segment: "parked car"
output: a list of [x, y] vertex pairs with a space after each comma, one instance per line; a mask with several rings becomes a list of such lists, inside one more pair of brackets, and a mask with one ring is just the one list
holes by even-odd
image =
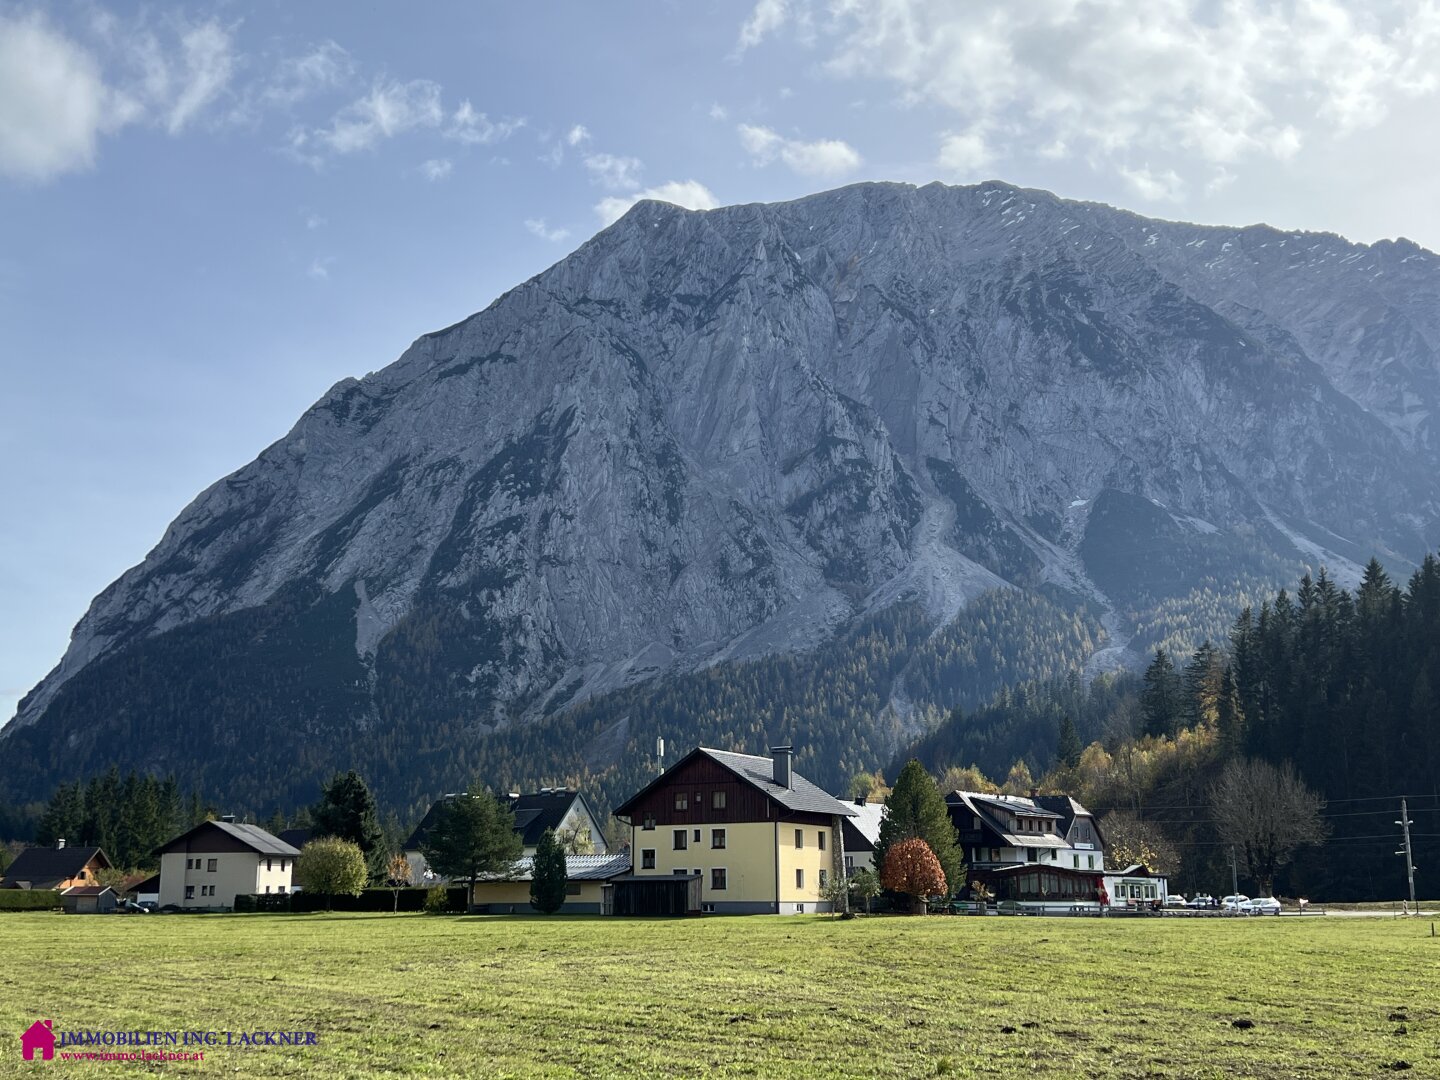
[[1246, 913], [1243, 906], [1251, 899], [1242, 893], [1221, 897], [1220, 907], [1221, 913], [1234, 914], [1242, 914]]
[[1213, 908], [1217, 905], [1214, 897], [1208, 894], [1198, 893], [1187, 900], [1185, 906], [1194, 909], [1208, 909]]
[[1173, 893], [1168, 894], [1163, 902], [1164, 908], [1182, 908], [1186, 906], [1186, 899], [1183, 894]]
[[1245, 913], [1253, 915], [1274, 915], [1278, 916], [1281, 912], [1281, 905], [1278, 900], [1270, 897], [1258, 897], [1249, 900], [1242, 904], [1241, 908]]
[[119, 906], [119, 910], [127, 913], [146, 914], [150, 913], [149, 909], [133, 900], [125, 899]]

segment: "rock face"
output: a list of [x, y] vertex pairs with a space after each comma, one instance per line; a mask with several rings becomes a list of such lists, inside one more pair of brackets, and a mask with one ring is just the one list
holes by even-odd
[[[95, 599], [61, 664], [26, 698], [0, 743], [26, 762], [24, 789], [45, 791], [57, 752], [93, 767], [116, 740], [139, 741], [135, 759], [164, 766], [218, 695], [252, 721], [206, 732], [223, 758], [276, 725], [332, 732], [389, 727], [402, 754], [407, 726], [446, 722], [493, 730], [526, 723], [613, 688], [739, 658], [815, 647], [858, 614], [915, 599], [940, 623], [986, 589], [1054, 585], [1106, 607], [1115, 647], [1165, 598], [1184, 598], [1240, 574], [1271, 578], [1322, 560], [1340, 575], [1372, 553], [1399, 567], [1440, 541], [1440, 259], [1404, 241], [1357, 246], [1331, 235], [1171, 224], [996, 183], [967, 187], [862, 184], [788, 203], [692, 212], [650, 201], [478, 315], [419, 340], [386, 370], [336, 384], [279, 442], [196, 498], [148, 556]], [[223, 666], [234, 678], [195, 688], [194, 666]], [[294, 684], [258, 689], [278, 669], [293, 670]]]

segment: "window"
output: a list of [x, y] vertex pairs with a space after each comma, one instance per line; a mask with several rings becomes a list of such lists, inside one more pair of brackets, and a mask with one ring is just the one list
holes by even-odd
[[727, 873], [726, 868], [712, 868], [711, 872], [710, 889], [718, 891], [724, 891], [727, 887]]
[[990, 848], [990, 862], [997, 863], [1000, 861], [1000, 850], [997, 848]]
[[268, 894], [271, 892], [271, 886], [267, 884], [265, 887], [265, 893]]
[[655, 869], [656, 865], [656, 853], [655, 849], [642, 849], [641, 856], [641, 869]]
[[185, 885], [185, 894], [184, 898], [187, 900], [195, 898], [195, 885]]
[[287, 886], [283, 885], [279, 885], [277, 891], [281, 894], [285, 894], [287, 891]]
[[702, 903], [702, 913], [715, 913], [715, 905], [712, 903]]
[[269, 871], [273, 870], [273, 859], [266, 859], [266, 870]]
[[674, 809], [678, 811], [684, 811], [688, 809], [688, 795], [685, 793], [677, 792], [674, 797]]
[[1088, 865], [1088, 869], [1094, 869], [1094, 857], [1094, 855], [1087, 856]]
[[656, 826], [656, 820], [653, 814], [646, 814], [643, 820], [642, 829], [648, 831], [653, 831]]
[[1079, 867], [1079, 856], [1077, 855], [1072, 856], [1073, 868], [1078, 869]]
[[854, 870], [854, 856], [847, 854], [845, 857], [845, 868], [847, 876], [853, 874]]
[[568, 882], [566, 888], [566, 896], [580, 896], [582, 885], [578, 882]]
[[725, 809], [727, 805], [727, 793], [722, 790], [716, 790], [712, 792], [712, 809]]
[[803, 849], [803, 835], [804, 837], [803, 829], [794, 829], [794, 845], [796, 849]]
[[822, 890], [826, 888], [828, 875], [826, 869], [820, 869], [818, 879], [820, 889]]
[[795, 903], [795, 913], [804, 913], [804, 903]]
[[206, 868], [207, 872], [216, 872], [218, 860], [213, 858], [207, 860], [207, 866]]
[[796, 882], [796, 889], [804, 889], [804, 868], [796, 868], [795, 874]]
[[688, 876], [689, 871], [683, 868], [677, 868], [672, 871], [673, 876]]
[[286, 871], [288, 868], [288, 859], [282, 859], [280, 868], [282, 872]]
[[693, 842], [698, 845], [701, 840], [701, 830], [697, 828], [693, 830]]
[[684, 829], [677, 829], [673, 831], [673, 850], [685, 850], [688, 845], [688, 830]]
[[726, 830], [722, 828], [712, 829], [712, 849], [722, 849], [726, 848]]

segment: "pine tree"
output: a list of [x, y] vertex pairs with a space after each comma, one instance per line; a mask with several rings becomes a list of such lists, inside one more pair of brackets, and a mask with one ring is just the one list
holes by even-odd
[[553, 830], [546, 829], [539, 841], [532, 862], [532, 878], [530, 892], [530, 902], [532, 907], [544, 914], [552, 914], [560, 909], [565, 901], [568, 883], [567, 866], [564, 852]]
[[383, 881], [388, 859], [375, 799], [362, 778], [353, 770], [343, 774], [336, 774], [323, 790], [321, 800], [312, 811], [316, 835], [332, 836], [355, 843], [365, 855], [371, 881]]
[[926, 842], [939, 862], [950, 892], [954, 892], [963, 883], [964, 857], [958, 843], [958, 837], [944, 801], [934, 780], [917, 760], [912, 759], [902, 769], [886, 802], [887, 811], [882, 821], [879, 839], [874, 857], [876, 865], [883, 866], [889, 849], [904, 840], [919, 838]]
[[1078, 764], [1082, 750], [1080, 740], [1072, 717], [1068, 711], [1062, 715], [1059, 727], [1057, 747], [1057, 759], [1065, 768], [1073, 768]]
[[441, 875], [472, 883], [482, 874], [504, 874], [510, 872], [523, 850], [521, 838], [516, 831], [513, 813], [486, 789], [478, 784], [472, 784], [468, 793], [442, 803], [421, 850], [430, 866]]
[[1141, 698], [1141, 713], [1144, 734], [1157, 737], [1173, 735], [1177, 730], [1181, 713], [1180, 679], [1168, 654], [1164, 649], [1157, 649], [1154, 658], [1144, 674]]

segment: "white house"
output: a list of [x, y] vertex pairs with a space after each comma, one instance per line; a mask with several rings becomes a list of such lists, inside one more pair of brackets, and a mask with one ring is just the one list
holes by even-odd
[[869, 800], [863, 797], [855, 800], [840, 800], [845, 807], [853, 811], [853, 815], [842, 819], [845, 871], [847, 878], [862, 870], [879, 871], [874, 865], [874, 854], [879, 842], [880, 829], [886, 808], [883, 802]]
[[158, 849], [161, 859], [159, 898], [161, 907], [173, 906], [185, 909], [232, 909], [236, 895], [284, 893], [292, 891], [292, 874], [299, 851], [256, 825], [238, 824], [229, 818], [201, 823]]

